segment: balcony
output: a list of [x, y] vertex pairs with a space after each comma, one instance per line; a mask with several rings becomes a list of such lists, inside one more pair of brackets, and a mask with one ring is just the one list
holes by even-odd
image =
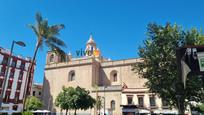
[[[100, 86], [98, 87], [98, 91], [103, 91], [101, 92], [108, 91], [122, 91], [122, 85], [112, 85], [110, 86]], [[95, 88], [94, 91], [96, 91]]]

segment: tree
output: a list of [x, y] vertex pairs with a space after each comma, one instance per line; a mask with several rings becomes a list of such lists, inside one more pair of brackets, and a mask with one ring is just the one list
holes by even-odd
[[191, 111], [197, 111], [201, 113], [204, 113], [204, 103], [199, 103], [201, 104], [193, 105], [192, 104]]
[[170, 106], [178, 107], [180, 113], [183, 114], [187, 106], [192, 101], [198, 102], [203, 100], [204, 98], [203, 84], [201, 79], [196, 75], [191, 74], [187, 76], [187, 85], [186, 89], [184, 89], [182, 81], [178, 71], [176, 57], [176, 48], [185, 46], [186, 45], [204, 45], [204, 38], [202, 33], [195, 29], [191, 29], [190, 31], [184, 31], [180, 26], [176, 25], [172, 25], [168, 23], [164, 26], [158, 25], [154, 23], [150, 23], [147, 28], [147, 38], [144, 42], [144, 45], [139, 47], [139, 55], [144, 61], [134, 65], [133, 70], [138, 73], [144, 78], [148, 80], [145, 85], [149, 88], [150, 92], [156, 93], [163, 99], [167, 101]]
[[[28, 73], [29, 75], [27, 80], [26, 78], [26, 83], [32, 82], [32, 79], [31, 79], [33, 67], [35, 62], [37, 53], [40, 47], [42, 49], [44, 45], [44, 44], [52, 51], [56, 53], [62, 57], [64, 59], [65, 55], [64, 51], [60, 48], [65, 47], [66, 47], [65, 43], [61, 40], [58, 37], [60, 30], [64, 28], [64, 26], [63, 24], [51, 25], [51, 27], [48, 23], [48, 20], [43, 19], [40, 13], [37, 13], [36, 16], [36, 21], [37, 21], [36, 25], [32, 25], [30, 24], [29, 26], [33, 31], [36, 35], [37, 37], [37, 41], [32, 60], [32, 62], [29, 68]], [[25, 91], [26, 93], [28, 92], [26, 91]]]
[[67, 113], [70, 108], [71, 99], [71, 95], [69, 94], [73, 94], [75, 90], [73, 87], [71, 87], [67, 88], [63, 87], [63, 91], [59, 93], [57, 97], [56, 96], [55, 104], [56, 106], [61, 108], [62, 110], [66, 110], [66, 115], [67, 115]]
[[36, 110], [42, 107], [42, 103], [37, 97], [33, 96], [29, 96], [28, 98], [27, 96], [26, 103], [26, 109], [27, 111]]
[[43, 19], [40, 13], [38, 13], [36, 14], [36, 18], [37, 24], [35, 25], [29, 25], [29, 26], [33, 31], [36, 35], [37, 37], [37, 41], [34, 53], [33, 60], [32, 62], [34, 62], [39, 48], [43, 48], [43, 44], [44, 44], [51, 50], [61, 55], [65, 54], [63, 50], [60, 48], [65, 47], [66, 47], [65, 43], [61, 40], [58, 37], [60, 30], [64, 28], [64, 25], [62, 24], [52, 25], [48, 25], [48, 20]]
[[64, 87], [62, 92], [60, 92], [55, 101], [55, 105], [61, 108], [61, 109], [65, 109], [66, 111], [66, 115], [67, 115], [67, 110], [70, 109], [74, 110], [74, 114], [76, 115], [76, 111], [79, 109], [83, 110], [87, 110], [89, 108], [93, 108], [93, 107], [95, 103], [95, 99], [94, 99], [89, 95], [89, 91], [87, 91], [83, 88], [80, 88], [79, 86], [75, 88], [69, 87], [70, 88], [66, 88]]

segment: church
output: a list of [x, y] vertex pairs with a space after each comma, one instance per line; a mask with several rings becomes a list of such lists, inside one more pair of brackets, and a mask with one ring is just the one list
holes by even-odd
[[[82, 57], [78, 57], [76, 58], [72, 57], [71, 53], [67, 53], [65, 61], [59, 56], [52, 52], [47, 53], [43, 87], [43, 92], [42, 96], [44, 107], [43, 109], [46, 109], [56, 113], [61, 113], [61, 109], [55, 106], [54, 102], [57, 96], [62, 90], [62, 86], [69, 87], [74, 87], [79, 86], [86, 89], [90, 91], [90, 95], [94, 98], [100, 97], [102, 100], [103, 106], [99, 113], [95, 108], [90, 109], [85, 111], [78, 110], [76, 115], [103, 115], [104, 113], [107, 115], [134, 115], [138, 113], [142, 115], [151, 114], [176, 114], [177, 110], [169, 108], [166, 104], [165, 100], [163, 100], [153, 93], [150, 93], [145, 86], [146, 79], [143, 78], [133, 71], [132, 70], [133, 65], [143, 60], [141, 58], [137, 58], [118, 60], [111, 60], [103, 57], [94, 40], [91, 34], [90, 37], [86, 44], [84, 54]], [[74, 111], [69, 111], [69, 114], [72, 115]]]

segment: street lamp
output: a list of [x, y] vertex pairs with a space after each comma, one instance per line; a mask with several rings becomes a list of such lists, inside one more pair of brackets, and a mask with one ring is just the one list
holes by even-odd
[[10, 53], [8, 58], [6, 70], [4, 79], [3, 84], [2, 91], [0, 97], [0, 110], [2, 108], [3, 98], [5, 95], [5, 93], [7, 85], [6, 83], [8, 78], [8, 73], [10, 65], [10, 63], [13, 51], [14, 45], [15, 44], [19, 45], [20, 46], [25, 47], [26, 46], [24, 42], [20, 41], [13, 41], [12, 44]]
[[100, 97], [103, 98], [104, 102], [103, 100], [104, 104], [103, 111], [103, 115], [105, 115], [105, 97]]
[[105, 103], [106, 99], [105, 91], [107, 87], [108, 86], [104, 85], [104, 97], [102, 97], [104, 100], [104, 115], [106, 115], [105, 112], [105, 105], [106, 101]]

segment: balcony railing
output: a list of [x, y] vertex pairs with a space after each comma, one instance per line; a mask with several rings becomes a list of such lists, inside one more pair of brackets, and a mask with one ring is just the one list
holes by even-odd
[[[109, 86], [99, 86], [97, 90], [100, 91], [121, 91], [122, 90], [122, 86], [120, 85], [113, 85]], [[95, 89], [94, 91], [96, 91]]]

